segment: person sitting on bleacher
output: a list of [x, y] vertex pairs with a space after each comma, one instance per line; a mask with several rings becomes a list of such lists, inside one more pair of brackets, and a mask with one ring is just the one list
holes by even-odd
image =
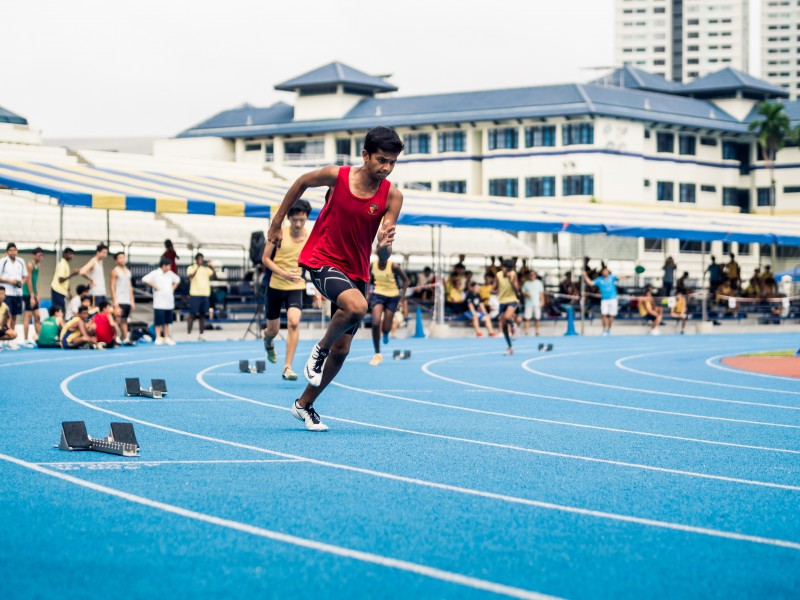
[[686, 298], [679, 287], [670, 310], [670, 315], [671, 317], [679, 320], [680, 328], [680, 334], [684, 334], [686, 322], [688, 318]]
[[660, 335], [659, 326], [663, 316], [662, 308], [656, 305], [652, 292], [652, 286], [648, 285], [645, 289], [645, 295], [639, 299], [638, 308], [640, 314], [644, 320], [652, 323], [650, 335]]

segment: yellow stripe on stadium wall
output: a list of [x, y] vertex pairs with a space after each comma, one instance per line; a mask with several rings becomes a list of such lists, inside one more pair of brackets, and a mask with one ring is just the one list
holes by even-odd
[[179, 198], [156, 198], [156, 212], [163, 213], [172, 213], [187, 214], [188, 211], [187, 200]]
[[238, 202], [217, 200], [215, 208], [215, 216], [232, 216], [241, 217], [245, 216], [244, 204]]
[[92, 208], [101, 209], [126, 210], [126, 196], [117, 194], [103, 193], [92, 194]]

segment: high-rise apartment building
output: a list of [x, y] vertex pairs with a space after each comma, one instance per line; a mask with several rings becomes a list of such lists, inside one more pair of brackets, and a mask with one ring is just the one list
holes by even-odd
[[748, 71], [749, 18], [748, 11], [749, 0], [616, 0], [615, 64], [630, 65], [661, 75], [673, 81], [686, 82], [727, 67]]
[[795, 0], [761, 0], [761, 78], [787, 90], [793, 99], [800, 97], [800, 4]]

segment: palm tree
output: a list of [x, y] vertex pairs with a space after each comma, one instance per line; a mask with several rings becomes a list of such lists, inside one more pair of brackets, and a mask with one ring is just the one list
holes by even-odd
[[774, 102], [763, 102], [757, 108], [757, 113], [762, 117], [753, 121], [749, 125], [749, 132], [755, 132], [762, 151], [762, 157], [769, 171], [770, 183], [770, 213], [774, 214], [775, 200], [775, 191], [774, 168], [777, 152], [783, 148], [791, 132], [791, 122], [782, 104]]

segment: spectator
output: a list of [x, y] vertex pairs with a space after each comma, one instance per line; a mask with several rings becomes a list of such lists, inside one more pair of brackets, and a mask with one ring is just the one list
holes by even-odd
[[762, 284], [762, 289], [765, 295], [770, 296], [776, 295], [778, 291], [777, 288], [777, 281], [772, 271], [770, 265], [765, 265], [761, 274]]
[[445, 284], [445, 296], [446, 308], [452, 312], [461, 313], [465, 311], [464, 300], [464, 295], [463, 280], [455, 269], [448, 275]]
[[577, 286], [573, 280], [571, 271], [567, 271], [564, 277], [559, 284], [559, 293], [568, 298], [567, 302], [576, 299], [579, 295], [579, 291]]
[[740, 289], [741, 281], [741, 271], [739, 265], [735, 260], [735, 256], [733, 252], [729, 253], [730, 261], [725, 265], [724, 270], [725, 275], [730, 284], [730, 287], [734, 290]]
[[67, 349], [94, 348], [97, 340], [90, 332], [88, 325], [89, 313], [88, 307], [81, 305], [74, 317], [66, 322], [61, 333], [61, 348]]
[[174, 292], [180, 282], [180, 278], [171, 269], [171, 263], [169, 258], [162, 256], [160, 260], [160, 268], [153, 270], [142, 278], [142, 282], [153, 289], [153, 299], [154, 319], [156, 334], [155, 345], [175, 345], [175, 341], [169, 336], [169, 327], [173, 320], [173, 312], [175, 307]]
[[661, 307], [657, 306], [653, 297], [652, 290], [652, 286], [648, 285], [645, 289], [645, 295], [639, 300], [638, 307], [639, 312], [644, 320], [652, 323], [650, 334], [655, 335], [660, 335], [659, 326], [663, 316], [663, 312]]
[[15, 350], [19, 348], [15, 345], [10, 345], [17, 336], [16, 331], [12, 328], [9, 327], [10, 315], [10, 311], [8, 306], [5, 302], [6, 296], [6, 288], [0, 285], [0, 350], [2, 350], [4, 344], [8, 349]]
[[[495, 264], [495, 256], [490, 256], [490, 262], [488, 266], [487, 264], [486, 271], [487, 273], [491, 273], [494, 277], [498, 271], [500, 267], [499, 266]], [[501, 256], [501, 260], [502, 262], [502, 258]]]
[[37, 337], [41, 329], [39, 309], [39, 302], [38, 283], [39, 269], [43, 258], [44, 252], [43, 248], [37, 247], [32, 252], [32, 261], [28, 263], [27, 268], [28, 274], [22, 289], [24, 310], [23, 327], [23, 334], [24, 344], [29, 347], [35, 347], [34, 341], [29, 340], [29, 325], [33, 319], [34, 327]]
[[126, 265], [126, 256], [123, 252], [119, 252], [114, 255], [115, 261], [115, 267], [111, 270], [110, 282], [111, 295], [116, 322], [120, 330], [123, 345], [131, 345], [128, 323], [129, 318], [135, 307], [134, 293], [133, 289], [131, 272]]
[[60, 347], [60, 334], [61, 330], [64, 325], [63, 316], [63, 310], [61, 306], [57, 305], [53, 305], [48, 308], [49, 317], [44, 320], [41, 325], [41, 330], [36, 343], [39, 348], [56, 348]]
[[66, 310], [67, 299], [69, 296], [69, 279], [75, 276], [79, 273], [79, 269], [70, 269], [69, 263], [74, 256], [74, 252], [72, 248], [67, 247], [63, 251], [62, 257], [55, 270], [51, 285], [51, 303], [55, 306], [61, 306], [62, 310]]
[[433, 276], [431, 268], [426, 266], [421, 273], [417, 274], [417, 280], [415, 289], [415, 293], [421, 302], [431, 302], [433, 298], [433, 289], [425, 286], [435, 283], [435, 277]]
[[663, 283], [662, 296], [670, 296], [671, 294], [674, 282], [674, 275], [677, 268], [674, 260], [670, 255], [666, 260], [663, 266]]
[[108, 254], [108, 246], [102, 243], [97, 245], [95, 255], [79, 270], [79, 274], [90, 280], [90, 286], [89, 293], [91, 297], [93, 306], [97, 306], [101, 302], [106, 301], [106, 287], [103, 263]]
[[762, 281], [760, 273], [760, 268], [756, 267], [752, 276], [749, 280], [748, 284], [743, 293], [744, 297], [751, 298], [763, 298]]
[[603, 329], [602, 336], [607, 336], [611, 334], [611, 329], [614, 319], [618, 313], [618, 291], [616, 285], [618, 279], [616, 275], [610, 273], [609, 268], [604, 265], [601, 271], [601, 276], [597, 277], [593, 280], [590, 279], [587, 271], [585, 269], [583, 274], [585, 282], [590, 286], [595, 286], [599, 289], [601, 297], [601, 318]]
[[[17, 257], [18, 251], [16, 243], [10, 242], [7, 246], [7, 256], [0, 260], [0, 283], [5, 290], [6, 294], [5, 300], [9, 313], [8, 330], [15, 331], [17, 315], [23, 315], [22, 287], [28, 275], [25, 263]], [[17, 349], [15, 333], [14, 338], [9, 338], [7, 344], [10, 349]]]
[[472, 282], [467, 289], [466, 296], [466, 303], [467, 311], [463, 313], [465, 318], [470, 319], [477, 337], [484, 337], [479, 328], [481, 323], [485, 326], [490, 337], [498, 337], [493, 329], [488, 308], [484, 303], [480, 294], [480, 285], [476, 282]]
[[172, 242], [168, 239], [164, 240], [165, 250], [161, 257], [170, 260], [170, 270], [177, 275], [177, 260], [179, 257], [174, 249]]
[[545, 303], [544, 296], [544, 286], [542, 282], [535, 271], [531, 270], [527, 272], [527, 281], [523, 284], [522, 289], [524, 305], [524, 334], [529, 335], [530, 321], [532, 317], [534, 321], [534, 330], [537, 337], [540, 333], [540, 324], [542, 309]]
[[116, 323], [113, 306], [106, 301], [102, 301], [97, 306], [98, 312], [93, 319], [97, 348], [102, 349], [111, 348], [118, 344], [117, 340], [120, 338], [120, 330]]
[[709, 294], [714, 295], [720, 285], [725, 279], [722, 266], [716, 263], [716, 258], [712, 255], [710, 258], [712, 262], [706, 270], [709, 277]]
[[66, 309], [64, 319], [68, 322], [76, 316], [79, 308], [83, 303], [83, 299], [89, 299], [89, 304], [91, 304], [91, 299], [89, 293], [89, 287], [83, 284], [77, 285], [76, 294], [69, 302]]
[[206, 262], [202, 253], [197, 253], [195, 257], [195, 264], [188, 267], [187, 272], [190, 281], [189, 300], [189, 314], [187, 320], [187, 333], [191, 334], [195, 317], [199, 318], [199, 330], [198, 341], [206, 341], [203, 336], [208, 315], [211, 290], [210, 280], [216, 277], [216, 271]]
[[460, 273], [459, 274], [465, 271], [466, 269], [465, 264], [465, 260], [466, 256], [463, 254], [459, 254], [458, 261], [453, 267], [453, 271], [454, 270]]
[[717, 289], [715, 300], [717, 305], [725, 308], [725, 316], [735, 315], [738, 310], [738, 305], [735, 296], [735, 291], [731, 284], [731, 280], [725, 279]]
[[684, 296], [689, 294], [691, 291], [688, 285], [687, 281], [689, 276], [689, 272], [683, 272], [682, 276], [677, 280], [676, 288], [677, 292], [683, 294]]
[[670, 310], [670, 316], [673, 318], [678, 319], [680, 327], [680, 334], [684, 334], [686, 323], [688, 317], [686, 297], [679, 287]]

